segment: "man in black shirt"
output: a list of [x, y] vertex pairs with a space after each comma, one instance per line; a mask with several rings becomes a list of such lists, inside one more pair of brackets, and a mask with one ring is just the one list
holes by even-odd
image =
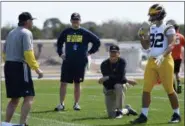
[[127, 105], [128, 106], [124, 109], [122, 109], [122, 103], [124, 103], [125, 95], [126, 94], [124, 94], [128, 85], [129, 84], [125, 84], [128, 83], [133, 86], [137, 83], [136, 82], [132, 80], [128, 80], [125, 76], [126, 70], [125, 72], [126, 62], [123, 58], [120, 58], [119, 46], [113, 45], [111, 46], [110, 47], [110, 58], [102, 62], [101, 66], [101, 70], [103, 77], [99, 79], [99, 83], [102, 84], [103, 84], [104, 88], [105, 100], [108, 116], [112, 118], [116, 117], [117, 118], [122, 118], [122, 115], [125, 114], [129, 115], [129, 114], [133, 115], [137, 115], [137, 114], [131, 107]]

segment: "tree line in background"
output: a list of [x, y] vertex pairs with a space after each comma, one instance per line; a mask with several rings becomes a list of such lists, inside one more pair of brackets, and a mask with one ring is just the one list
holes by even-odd
[[[137, 23], [126, 21], [128, 22], [124, 22], [115, 20], [109, 20], [109, 21], [102, 23], [104, 24], [98, 25], [93, 22], [86, 22], [81, 24], [81, 26], [87, 28], [101, 38], [112, 38], [117, 40], [118, 41], [133, 41], [138, 40], [138, 38], [137, 34], [138, 30], [141, 26], [141, 23]], [[34, 25], [32, 31], [34, 39], [56, 39], [62, 31], [66, 28], [70, 26], [70, 24], [65, 24], [61, 22], [58, 18], [49, 18], [44, 22], [43, 27], [44, 28], [40, 29]], [[13, 26], [7, 25], [1, 28], [1, 40], [5, 40], [7, 35], [9, 32], [11, 30], [15, 27]], [[180, 33], [184, 34], [184, 24], [181, 24], [180, 27]]]

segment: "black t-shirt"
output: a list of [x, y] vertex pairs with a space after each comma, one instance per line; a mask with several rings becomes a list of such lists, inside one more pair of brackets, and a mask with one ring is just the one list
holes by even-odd
[[109, 59], [106, 60], [102, 62], [101, 67], [101, 71], [104, 77], [105, 76], [109, 76], [109, 80], [105, 81], [103, 84], [105, 88], [109, 90], [110, 89], [114, 89], [114, 85], [118, 83], [119, 84], [124, 84], [128, 81], [127, 80], [125, 76], [126, 72], [125, 67], [126, 69], [126, 63], [125, 59], [121, 58], [120, 57], [116, 63], [111, 63]]

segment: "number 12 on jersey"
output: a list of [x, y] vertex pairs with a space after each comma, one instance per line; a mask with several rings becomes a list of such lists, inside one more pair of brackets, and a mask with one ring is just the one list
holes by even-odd
[[152, 33], [151, 32], [150, 37], [151, 47], [160, 48], [162, 48], [163, 47], [164, 35], [161, 33], [154, 34]]

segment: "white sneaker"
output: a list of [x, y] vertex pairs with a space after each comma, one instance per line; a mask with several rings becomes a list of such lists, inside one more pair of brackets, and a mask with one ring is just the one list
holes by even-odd
[[65, 106], [60, 104], [53, 110], [56, 111], [61, 111], [65, 110]]
[[81, 109], [78, 103], [76, 103], [75, 105], [74, 103], [73, 109], [77, 111], [81, 110]]
[[117, 119], [121, 119], [123, 116], [124, 115], [120, 115], [116, 116]]
[[116, 118], [119, 119], [123, 117], [123, 115], [122, 111], [118, 110], [116, 112]]

